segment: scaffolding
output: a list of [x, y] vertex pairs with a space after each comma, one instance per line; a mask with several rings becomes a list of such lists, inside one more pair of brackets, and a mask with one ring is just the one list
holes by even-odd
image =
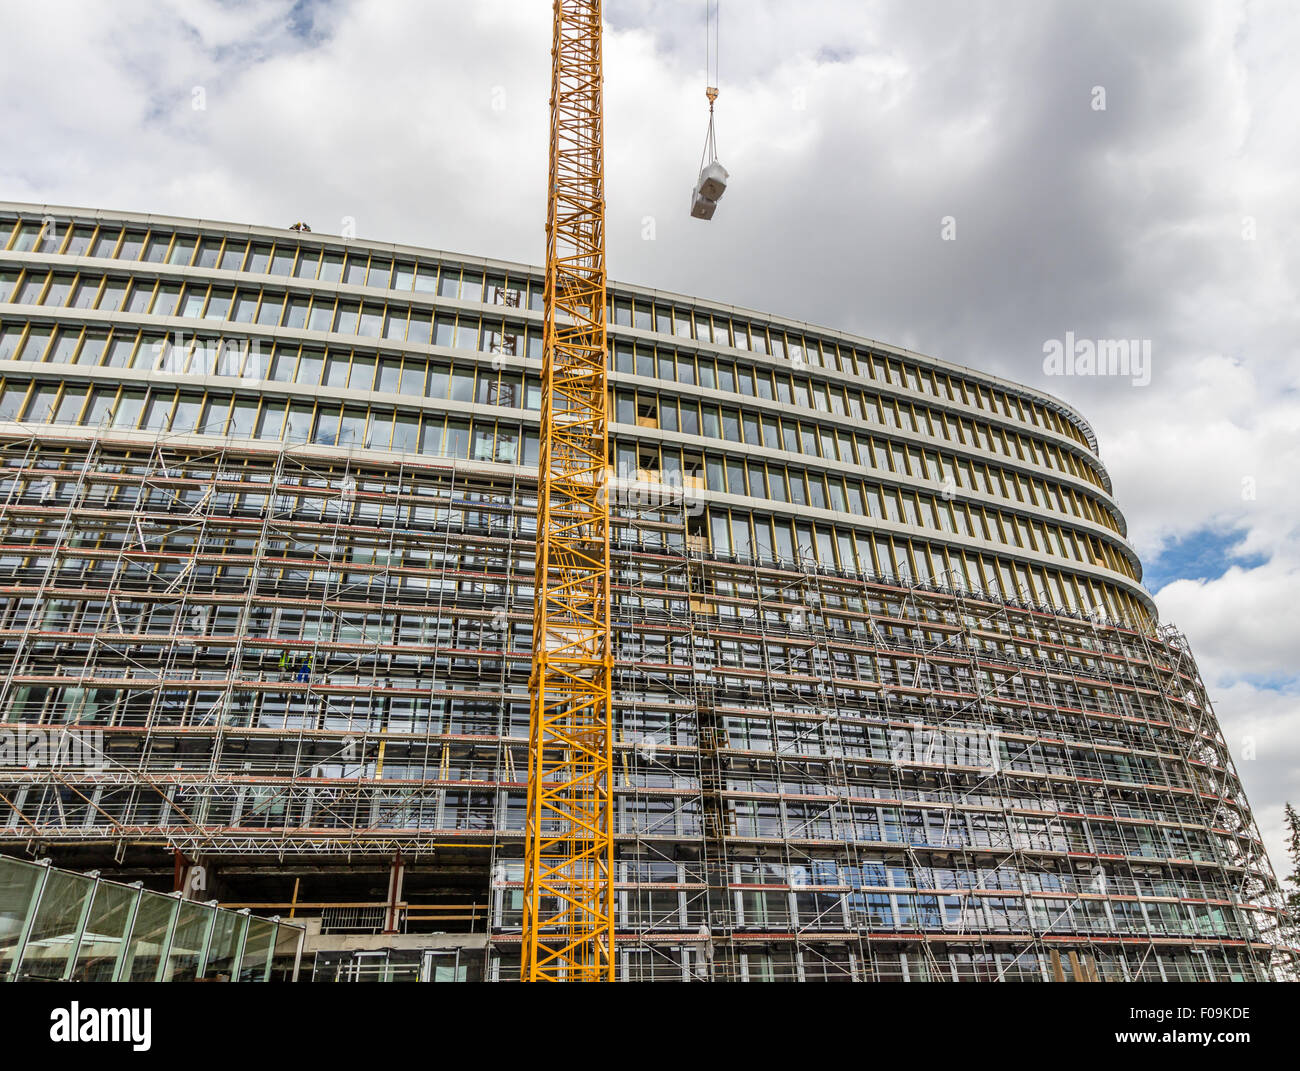
[[[1275, 978], [1293, 969], [1278, 886], [1187, 642], [1169, 629], [1150, 633], [957, 586], [832, 570], [814, 560], [752, 559], [713, 551], [689, 495], [640, 473], [612, 480], [615, 916], [619, 976], [631, 979], [988, 980]], [[329, 882], [365, 860], [381, 868], [400, 850], [407, 867], [460, 874], [467, 904], [486, 904], [487, 976], [513, 979], [520, 974], [536, 507], [536, 475], [513, 466], [314, 446], [9, 424], [0, 427], [0, 736], [85, 741], [82, 763], [10, 762], [0, 768], [0, 851], [169, 872], [174, 853], [267, 882], [266, 903], [280, 868], [296, 859], [321, 875], [303, 902], [328, 904]]]

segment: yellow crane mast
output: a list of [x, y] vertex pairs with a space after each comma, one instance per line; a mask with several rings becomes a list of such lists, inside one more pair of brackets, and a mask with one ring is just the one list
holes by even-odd
[[528, 981], [613, 981], [614, 913], [609, 508], [606, 479], [608, 428], [601, 0], [554, 0], [550, 145], [537, 538], [523, 928], [521, 979]]

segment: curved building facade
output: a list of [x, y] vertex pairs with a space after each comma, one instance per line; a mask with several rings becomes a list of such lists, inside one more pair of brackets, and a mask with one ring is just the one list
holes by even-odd
[[[613, 284], [609, 309], [620, 973], [630, 979], [1055, 979], [1269, 978], [1280, 968], [1279, 890], [1187, 644], [1158, 622], [1089, 425], [1063, 402], [1011, 382], [863, 338], [672, 294]], [[319, 950], [336, 934], [375, 931], [377, 946], [455, 950], [454, 977], [514, 977], [518, 967], [544, 282], [539, 269], [298, 231], [42, 206], [0, 204], [0, 719], [11, 758], [0, 769], [0, 849], [165, 883], [200, 864], [222, 903], [282, 906], [320, 919]]]

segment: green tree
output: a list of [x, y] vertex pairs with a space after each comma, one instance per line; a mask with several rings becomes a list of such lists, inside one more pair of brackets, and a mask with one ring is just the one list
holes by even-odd
[[1287, 802], [1284, 807], [1284, 814], [1287, 833], [1287, 848], [1292, 870], [1284, 882], [1291, 887], [1286, 893], [1286, 900], [1293, 922], [1300, 923], [1300, 815], [1291, 803]]

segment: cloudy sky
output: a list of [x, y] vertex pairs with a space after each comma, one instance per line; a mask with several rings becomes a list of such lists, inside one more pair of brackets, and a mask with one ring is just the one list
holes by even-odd
[[[717, 147], [733, 180], [712, 224], [691, 220], [686, 209], [706, 129], [704, 4], [696, 0], [606, 0], [607, 156], [611, 276], [829, 325], [998, 373], [1058, 394], [1091, 420], [1163, 618], [1185, 630], [1199, 659], [1279, 872], [1283, 870], [1281, 803], [1300, 799], [1300, 396], [1300, 123], [1300, 20], [1289, 0], [1187, 3], [1183, 0], [876, 0], [722, 0]], [[186, 215], [282, 226], [300, 219], [334, 234], [351, 217], [360, 236], [535, 263], [543, 256], [550, 6], [546, 0], [66, 2], [1, 0], [0, 198]], [[1072, 331], [1077, 339], [1150, 341], [1150, 378], [1047, 375], [1043, 345]]]

